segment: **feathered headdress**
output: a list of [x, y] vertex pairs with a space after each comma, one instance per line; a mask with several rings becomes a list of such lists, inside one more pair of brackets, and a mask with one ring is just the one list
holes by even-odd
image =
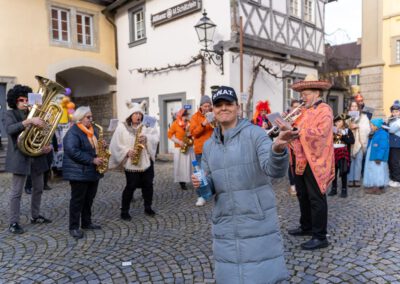
[[271, 112], [268, 100], [264, 101], [258, 101], [253, 118], [253, 122], [256, 123], [257, 123], [257, 118], [259, 115], [261, 111], [266, 111], [267, 114], [271, 113]]

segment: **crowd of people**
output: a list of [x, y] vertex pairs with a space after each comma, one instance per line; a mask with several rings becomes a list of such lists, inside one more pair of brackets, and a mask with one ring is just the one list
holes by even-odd
[[[216, 283], [263, 283], [267, 276], [269, 282], [277, 282], [288, 278], [272, 182], [272, 178], [288, 177], [290, 182], [289, 194], [297, 197], [300, 210], [299, 226], [288, 231], [291, 236], [311, 236], [309, 240], [301, 244], [303, 250], [321, 249], [330, 246], [327, 238], [328, 208], [327, 195], [332, 197], [338, 194], [338, 186], [340, 177], [340, 198], [348, 197], [348, 187], [364, 187], [367, 194], [382, 194], [387, 186], [400, 187], [400, 102], [396, 100], [390, 109], [392, 115], [386, 122], [380, 118], [372, 118], [372, 113], [365, 112], [363, 99], [359, 94], [350, 102], [347, 112], [334, 116], [331, 107], [323, 101], [323, 92], [331, 87], [330, 83], [309, 75], [302, 81], [294, 83], [291, 88], [300, 94], [301, 100], [293, 100], [288, 110], [270, 120], [271, 110], [268, 101], [258, 102], [253, 120], [239, 118], [241, 110], [235, 90], [227, 86], [214, 86], [210, 97], [206, 95], [201, 97], [199, 107], [191, 118], [188, 110], [183, 108], [176, 112], [176, 118], [169, 127], [168, 137], [173, 143], [174, 182], [178, 183], [181, 190], [187, 190], [190, 182], [197, 191], [195, 206], [203, 206], [206, 202], [198, 190], [202, 182], [192, 172], [191, 161], [196, 160], [203, 170], [215, 202], [211, 217]], [[126, 185], [121, 195], [121, 220], [131, 221], [130, 206], [136, 188], [141, 188], [144, 202], [144, 214], [152, 217], [157, 214], [153, 209], [153, 196], [154, 166], [159, 138], [158, 130], [144, 124], [144, 104], [128, 103], [129, 114], [124, 121], [120, 122], [113, 134], [109, 147], [111, 154], [110, 160], [100, 154], [98, 143], [99, 131], [94, 127], [92, 110], [87, 106], [81, 106], [73, 114], [71, 126], [64, 138], [63, 178], [69, 181], [71, 189], [69, 208], [69, 234], [77, 240], [84, 237], [84, 230], [100, 230], [101, 226], [92, 222], [92, 207], [102, 175], [98, 167], [107, 162], [110, 169], [122, 169], [126, 178]], [[21, 132], [30, 127], [44, 128], [44, 122], [38, 117], [28, 118], [27, 95], [32, 91], [28, 86], [17, 85], [7, 93], [8, 110], [3, 121], [9, 139], [5, 170], [13, 174], [10, 193], [9, 232], [16, 234], [25, 233], [19, 222], [21, 197], [27, 178], [31, 179], [31, 224], [48, 223], [53, 222], [40, 214], [41, 195], [45, 185], [45, 174], [49, 169], [48, 153], [53, 150], [53, 146], [44, 146], [40, 156], [30, 156], [17, 148], [17, 139]]]

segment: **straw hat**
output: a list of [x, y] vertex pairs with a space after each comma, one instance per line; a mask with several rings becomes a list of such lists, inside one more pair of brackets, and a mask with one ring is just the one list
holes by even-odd
[[293, 84], [292, 84], [291, 88], [295, 91], [300, 92], [307, 89], [309, 89], [328, 90], [332, 85], [329, 81], [322, 80], [318, 80], [316, 76], [312, 74], [310, 74], [306, 76], [306, 78], [302, 81], [297, 82]]

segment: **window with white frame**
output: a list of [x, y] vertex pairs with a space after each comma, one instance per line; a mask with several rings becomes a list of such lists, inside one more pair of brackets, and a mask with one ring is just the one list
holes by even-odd
[[396, 64], [400, 64], [400, 40], [396, 40], [395, 58], [395, 62]]
[[130, 12], [130, 42], [129, 46], [134, 46], [145, 42], [146, 38], [144, 10], [144, 5], [139, 6], [141, 7], [136, 7], [131, 11]]
[[300, 18], [301, 5], [301, 0], [290, 0], [290, 3], [289, 12], [291, 16], [299, 17]]
[[314, 22], [314, 0], [304, 0], [304, 20], [310, 22]]
[[294, 78], [289, 77], [285, 79], [284, 89], [285, 87], [285, 102], [284, 109], [286, 110], [290, 108], [291, 101], [294, 100], [299, 100], [300, 98], [300, 93], [295, 91], [291, 89], [291, 86], [294, 82]]
[[62, 42], [69, 42], [70, 40], [70, 13], [69, 11], [65, 9], [57, 8], [53, 7], [51, 10], [51, 32], [52, 40]]
[[89, 45], [89, 46], [93, 45], [93, 16], [85, 14], [79, 13], [78, 12], [76, 16], [77, 30], [77, 42], [80, 44], [85, 45]]
[[357, 74], [353, 74], [349, 76], [349, 82], [351, 86], [358, 85], [359, 85], [359, 75]]

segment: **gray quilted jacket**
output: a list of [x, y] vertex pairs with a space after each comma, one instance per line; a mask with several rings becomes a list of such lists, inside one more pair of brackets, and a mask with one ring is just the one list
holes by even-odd
[[272, 189], [271, 181], [272, 177], [278, 178], [286, 175], [288, 168], [288, 153], [280, 154], [274, 153], [271, 148], [272, 142], [263, 129], [250, 123], [246, 120], [239, 120], [236, 127], [225, 132], [222, 143], [218, 127], [203, 147], [202, 166], [207, 175], [215, 195], [215, 204], [212, 215], [213, 229], [213, 246], [216, 280], [218, 284], [251, 284], [275, 283], [288, 278], [288, 274], [283, 255], [283, 246], [279, 228], [276, 206], [275, 195]]

